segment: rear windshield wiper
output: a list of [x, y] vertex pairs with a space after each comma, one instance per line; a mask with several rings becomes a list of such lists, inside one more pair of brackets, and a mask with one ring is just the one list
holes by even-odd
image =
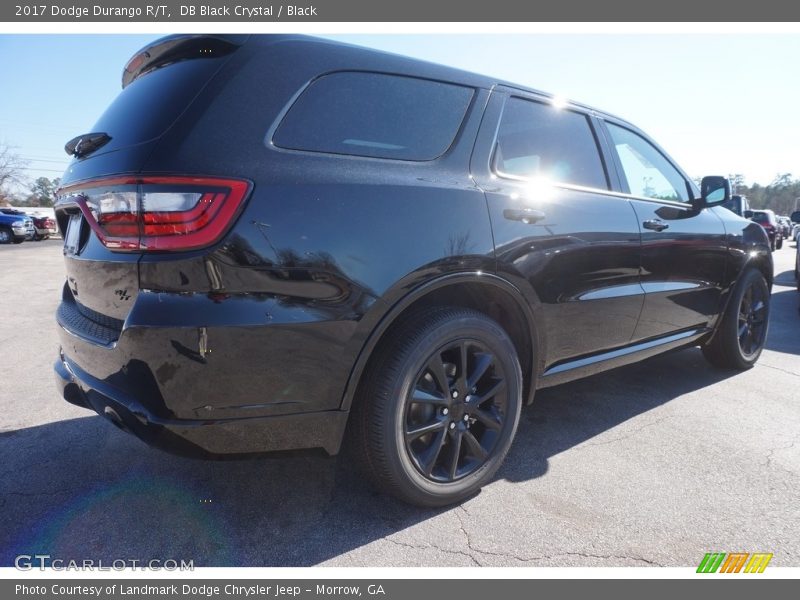
[[68, 141], [64, 148], [67, 154], [79, 158], [83, 157], [93, 152], [110, 141], [111, 137], [106, 132], [96, 132], [79, 135]]

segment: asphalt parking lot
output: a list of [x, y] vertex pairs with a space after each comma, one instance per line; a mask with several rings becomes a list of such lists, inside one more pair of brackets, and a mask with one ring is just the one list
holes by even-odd
[[315, 457], [208, 462], [175, 457], [150, 448], [93, 414], [64, 402], [55, 391], [51, 370], [58, 348], [54, 315], [62, 282], [61, 240], [0, 247], [0, 349], [4, 378], [0, 403], [0, 566], [12, 565], [16, 554], [45, 554], [64, 559], [193, 559], [195, 566], [696, 566], [707, 551], [774, 552], [772, 566], [800, 566], [800, 297], [793, 285], [793, 243], [775, 253], [776, 271], [769, 340], [758, 366], [743, 374], [709, 368], [696, 348], [539, 392], [534, 406], [525, 409], [514, 447], [494, 482], [461, 507], [424, 511], [372, 493], [346, 460]]

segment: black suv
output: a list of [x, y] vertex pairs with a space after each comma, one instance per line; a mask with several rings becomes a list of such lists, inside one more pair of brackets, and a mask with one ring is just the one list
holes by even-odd
[[181, 36], [162, 38], [133, 57], [123, 71], [123, 90], [90, 132], [66, 144], [74, 159], [64, 176], [56, 210], [63, 239], [67, 276], [58, 313], [62, 346], [55, 368], [60, 389], [67, 401], [92, 409], [150, 444], [175, 452], [207, 457], [312, 448], [336, 454], [345, 438], [378, 488], [420, 505], [442, 505], [464, 499], [491, 479], [511, 446], [523, 404], [532, 402], [534, 391], [674, 349], [699, 345], [713, 365], [740, 370], [753, 366], [765, 342], [773, 270], [769, 244], [762, 227], [719, 206], [731, 197], [727, 179], [706, 177], [700, 191], [662, 150], [634, 126], [609, 114], [494, 79], [371, 50], [297, 36]]

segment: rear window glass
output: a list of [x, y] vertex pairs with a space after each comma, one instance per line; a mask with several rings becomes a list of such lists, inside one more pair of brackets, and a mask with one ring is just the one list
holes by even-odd
[[113, 139], [102, 148], [103, 152], [148, 141], [161, 135], [177, 118], [194, 98], [219, 67], [223, 59], [202, 59], [181, 61], [152, 71], [140, 77], [123, 89], [93, 127], [92, 131], [106, 133]]
[[409, 77], [370, 73], [342, 72], [321, 77], [309, 85], [290, 108], [273, 136], [273, 143], [281, 148], [371, 157], [421, 161], [435, 159], [450, 147], [463, 120], [473, 94], [472, 88]]

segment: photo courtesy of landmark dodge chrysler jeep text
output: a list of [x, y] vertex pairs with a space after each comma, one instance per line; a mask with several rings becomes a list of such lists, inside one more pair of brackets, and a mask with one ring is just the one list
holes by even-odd
[[170, 451], [202, 457], [317, 448], [336, 455], [344, 438], [376, 487], [412, 503], [434, 506], [463, 500], [492, 478], [512, 443], [523, 406], [540, 389], [681, 347], [700, 346], [711, 364], [745, 370], [757, 361], [767, 334], [773, 266], [764, 229], [720, 206], [731, 198], [727, 179], [707, 176], [700, 188], [640, 130], [615, 116], [491, 78], [361, 48], [300, 36], [182, 35], [160, 39], [131, 58], [122, 74], [122, 91], [89, 133], [77, 136], [65, 147], [74, 158], [64, 176], [55, 211], [63, 235], [66, 278], [58, 314], [61, 350], [54, 370], [65, 400], [92, 409], [148, 443]]

